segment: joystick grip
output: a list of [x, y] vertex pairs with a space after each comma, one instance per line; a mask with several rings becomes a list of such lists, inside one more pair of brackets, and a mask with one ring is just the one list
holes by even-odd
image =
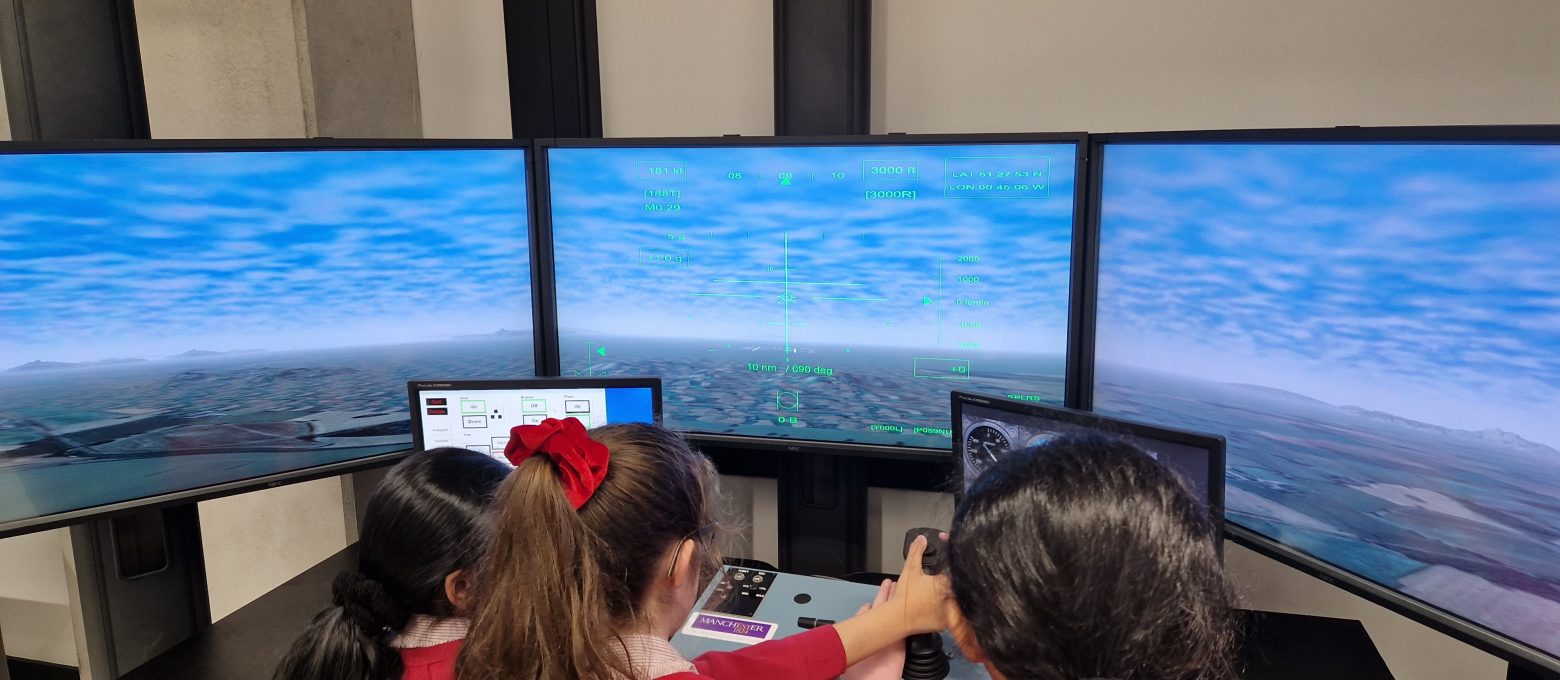
[[911, 529], [906, 532], [902, 553], [907, 558], [911, 546], [917, 536], [924, 536], [927, 540], [927, 545], [922, 558], [922, 571], [929, 575], [938, 575], [944, 570], [946, 563], [946, 546], [941, 537], [941, 529], [921, 527]]
[[[935, 632], [910, 636], [906, 641], [906, 656], [902, 677], [908, 680], [941, 680], [950, 674], [949, 656], [945, 653], [942, 637]], [[924, 536], [928, 541], [922, 557], [922, 571], [929, 575], [938, 575], [944, 570], [946, 562], [946, 545], [941, 537], [942, 531], [935, 528], [920, 527], [906, 531], [902, 553], [908, 558], [910, 547], [918, 536]]]

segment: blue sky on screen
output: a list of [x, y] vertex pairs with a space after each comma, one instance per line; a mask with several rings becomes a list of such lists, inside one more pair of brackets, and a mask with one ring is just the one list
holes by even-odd
[[8, 207], [0, 218], [0, 369], [35, 360], [88, 361], [125, 357], [158, 358], [188, 350], [299, 349], [402, 342], [529, 327], [530, 313], [524, 161], [521, 150], [429, 150], [408, 151], [32, 154], [0, 155], [0, 201]]
[[1341, 405], [1357, 405], [1460, 429], [1502, 428], [1557, 447], [1560, 439], [1560, 249], [1560, 148], [1551, 146], [1309, 145], [1116, 145], [1107, 150], [1102, 229], [1099, 359], [1209, 378], [1281, 388]]
[[[794, 343], [934, 346], [934, 310], [923, 301], [937, 295], [938, 266], [943, 267], [943, 314], [953, 315], [959, 296], [988, 300], [981, 336], [984, 349], [1060, 352], [1065, 344], [1074, 178], [1073, 145], [1044, 145], [657, 149], [635, 148], [552, 150], [549, 161], [561, 326], [566, 329], [628, 335], [777, 340], [785, 309], [776, 301], [784, 288], [773, 284], [718, 283], [724, 279], [767, 281], [780, 279], [788, 262], [793, 280], [851, 286], [792, 286], [798, 297], [791, 310]], [[944, 160], [948, 157], [1049, 157], [1050, 198], [958, 199], [942, 197]], [[678, 189], [680, 213], [647, 213], [644, 190]], [[917, 179], [868, 179], [863, 161], [918, 168]], [[866, 200], [866, 190], [916, 190], [916, 200]], [[645, 167], [681, 165], [686, 175], [681, 179], [648, 179]], [[667, 267], [645, 262], [645, 255], [660, 252], [685, 255], [685, 267]], [[980, 285], [956, 283], [959, 275], [981, 277]], [[780, 171], [794, 173], [791, 186], [780, 186]], [[956, 262], [959, 255], [979, 255], [979, 264]], [[700, 296], [695, 293], [761, 296], [750, 298]], [[870, 301], [818, 299], [827, 297], [874, 298]], [[742, 180], [729, 179], [728, 172], [743, 172]], [[686, 234], [686, 240], [667, 239], [667, 234]]]

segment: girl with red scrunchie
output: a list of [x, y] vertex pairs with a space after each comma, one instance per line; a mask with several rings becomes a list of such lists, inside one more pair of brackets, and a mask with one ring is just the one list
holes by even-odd
[[851, 619], [732, 652], [711, 653], [686, 661], [668, 642], [693, 609], [700, 591], [719, 567], [713, 517], [716, 477], [712, 464], [671, 431], [644, 424], [608, 425], [588, 432], [575, 419], [514, 428], [506, 455], [517, 467], [503, 485], [494, 506], [498, 521], [487, 553], [479, 563], [474, 585], [472, 626], [455, 669], [457, 680], [536, 680], [694, 678], [786, 679], [899, 678], [903, 661], [904, 637], [946, 629], [949, 593], [945, 577], [925, 576], [919, 567], [923, 542], [913, 547], [898, 585], [883, 584], [876, 602]]

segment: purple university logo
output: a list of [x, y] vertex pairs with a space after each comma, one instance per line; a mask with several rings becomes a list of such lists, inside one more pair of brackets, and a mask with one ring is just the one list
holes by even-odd
[[775, 628], [775, 624], [710, 614], [699, 613], [688, 627], [691, 631], [699, 631], [707, 633], [720, 633], [750, 640], [754, 642], [766, 640], [772, 636]]

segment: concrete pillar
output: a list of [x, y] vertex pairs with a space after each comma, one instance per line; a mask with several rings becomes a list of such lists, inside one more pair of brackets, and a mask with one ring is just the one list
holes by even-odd
[[292, 138], [311, 137], [400, 138], [421, 136], [417, 55], [413, 32], [411, 0], [252, 0], [240, 3], [229, 0], [140, 0], [136, 6], [151, 128], [154, 138]]
[[[6, 103], [4, 88], [0, 86], [0, 141], [7, 141], [11, 139], [10, 125]], [[5, 672], [4, 668], [0, 668], [0, 680], [8, 680], [5, 676]], [[3, 77], [0, 77], [0, 82], [3, 82]], [[3, 652], [3, 648], [0, 648], [0, 652]]]
[[305, 61], [307, 77], [303, 87], [306, 109], [312, 109], [311, 136], [347, 138], [417, 138], [422, 136], [417, 56], [411, 0], [293, 0], [301, 60]]

